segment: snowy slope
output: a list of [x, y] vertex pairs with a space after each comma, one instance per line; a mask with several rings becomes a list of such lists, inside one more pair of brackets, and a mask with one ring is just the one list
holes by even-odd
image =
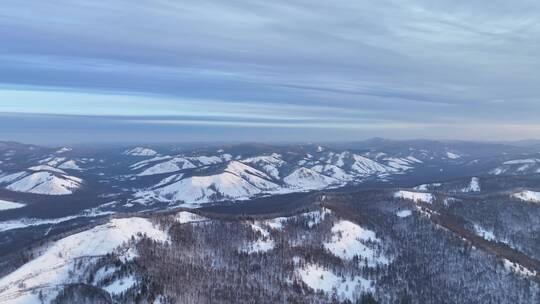
[[395, 172], [395, 169], [384, 165], [364, 156], [356, 154], [346, 151], [339, 153], [329, 152], [320, 158], [322, 162], [336, 166], [356, 175], [365, 176], [377, 174], [386, 174], [391, 172]]
[[135, 147], [135, 148], [127, 150], [123, 152], [123, 155], [138, 156], [156, 156], [158, 153], [154, 150], [148, 148], [140, 147]]
[[280, 175], [279, 168], [286, 163], [281, 159], [282, 155], [275, 153], [268, 156], [261, 156], [253, 157], [242, 160], [245, 163], [258, 167], [271, 177], [275, 179], [279, 179]]
[[481, 191], [480, 180], [478, 177], [472, 177], [469, 185], [461, 190], [461, 192], [479, 192]]
[[222, 199], [244, 199], [256, 194], [261, 193], [261, 189], [257, 188], [242, 178], [234, 174], [227, 172], [210, 176], [197, 176], [189, 177], [155, 190], [154, 193], [164, 200], [175, 201], [181, 201], [187, 203], [204, 203]]
[[69, 160], [64, 162], [58, 166], [59, 169], [76, 170], [78, 170], [79, 171], [83, 169], [77, 164], [78, 163], [74, 160]]
[[334, 293], [340, 301], [346, 301], [344, 300], [355, 301], [356, 299], [355, 290], [358, 289], [364, 292], [373, 292], [374, 288], [374, 282], [359, 276], [349, 277], [341, 277], [335, 274], [331, 271], [321, 266], [314, 264], [309, 264], [297, 270], [297, 274], [302, 281], [313, 290], [322, 292], [331, 297]]
[[[131, 166], [132, 170], [137, 170], [143, 168], [153, 162], [153, 164], [138, 174], [138, 176], [148, 176], [152, 175], [170, 173], [182, 170], [202, 167], [221, 163], [230, 160], [231, 156], [227, 154], [224, 154], [219, 156], [201, 156], [191, 157], [177, 156], [173, 158], [169, 157], [159, 157], [137, 163]], [[164, 160], [161, 162], [155, 163], [155, 161], [159, 161]]]
[[163, 162], [154, 165], [146, 169], [137, 175], [141, 176], [145, 176], [159, 174], [175, 172], [181, 170], [195, 168], [196, 166], [192, 164], [189, 160], [180, 157], [176, 157], [176, 158]]
[[365, 175], [378, 174], [383, 174], [395, 171], [394, 170], [379, 163], [363, 156], [358, 155], [354, 154], [353, 157], [354, 162], [351, 166], [351, 170], [359, 174]]
[[226, 166], [225, 172], [229, 172], [241, 177], [251, 184], [264, 191], [275, 190], [280, 186], [271, 181], [271, 178], [267, 174], [252, 167], [246, 165], [241, 162], [237, 161], [232, 161]]
[[108, 223], [67, 237], [55, 242], [38, 257], [25, 264], [13, 272], [0, 279], [0, 302], [12, 304], [19, 303], [40, 303], [37, 292], [31, 292], [35, 289], [41, 290], [48, 301], [52, 300], [58, 293], [63, 284], [71, 282], [77, 282], [79, 272], [70, 272], [76, 260], [83, 257], [91, 257], [100, 256], [110, 253], [133, 237], [137, 237], [140, 232], [157, 241], [166, 241], [167, 234], [157, 228], [147, 219], [136, 217], [131, 218], [113, 219]]
[[416, 202], [433, 203], [434, 199], [433, 195], [429, 193], [418, 192], [401, 190], [394, 193], [394, 198], [409, 200]]
[[29, 174], [26, 172], [17, 172], [7, 175], [1, 176], [0, 179], [0, 185], [2, 184], [6, 184], [12, 182], [25, 176]]
[[63, 147], [59, 149], [55, 152], [58, 154], [60, 154], [72, 151], [72, 148], [67, 147]]
[[334, 165], [328, 164], [319, 164], [321, 165], [316, 165], [310, 168], [314, 171], [341, 181], [348, 181], [353, 179], [354, 177], [346, 172], [341, 168]]
[[194, 213], [189, 212], [185, 211], [181, 211], [176, 214], [175, 219], [178, 223], [183, 224], [197, 222], [201, 222], [209, 220], [209, 219]]
[[401, 217], [399, 218], [404, 218], [408, 217], [412, 215], [412, 211], [407, 209], [403, 210], [401, 210], [397, 212], [396, 211], [396, 216]]
[[518, 159], [506, 161], [499, 166], [491, 170], [489, 173], [493, 175], [500, 175], [505, 174], [518, 175], [533, 174], [540, 173], [540, 159], [534, 158], [528, 158], [524, 159]]
[[57, 175], [47, 171], [41, 171], [24, 175], [24, 177], [18, 179], [6, 186], [6, 189], [18, 192], [25, 192], [38, 194], [55, 195], [67, 195], [72, 193], [81, 187], [82, 183], [82, 179], [72, 176], [59, 174]]
[[513, 197], [523, 201], [536, 203], [540, 203], [540, 192], [530, 191], [526, 190], [516, 193], [512, 194], [512, 198]]
[[5, 210], [20, 208], [24, 207], [26, 205], [24, 204], [19, 203], [3, 200], [0, 199], [0, 211]]
[[387, 264], [388, 260], [385, 256], [379, 253], [372, 247], [367, 246], [365, 242], [380, 242], [373, 231], [363, 228], [356, 224], [345, 220], [340, 220], [331, 228], [332, 236], [330, 241], [323, 244], [326, 249], [336, 256], [346, 260], [350, 260], [355, 256], [361, 257], [367, 261], [368, 266], [374, 266], [378, 264]]
[[[233, 161], [230, 154], [192, 156], [160, 157], [142, 161], [130, 166], [132, 170], [142, 170], [137, 176], [148, 176], [159, 174], [177, 173], [166, 177], [156, 184], [148, 186], [147, 190], [137, 191], [137, 201], [145, 204], [152, 201], [173, 202], [180, 202], [197, 204], [230, 199], [247, 199], [255, 195], [317, 190], [340, 186], [350, 183], [358, 183], [369, 178], [386, 178], [393, 174], [400, 174], [411, 169], [422, 161], [411, 156], [407, 157], [387, 159], [388, 165], [376, 161], [367, 157], [347, 151], [337, 153], [325, 150], [319, 154], [303, 153], [290, 153], [284, 156], [278, 153], [265, 154], [252, 156], [243, 159], [238, 155]], [[181, 174], [176, 172], [186, 170]], [[217, 153], [224, 153], [221, 149]]]
[[[263, 172], [237, 161], [231, 161], [221, 173], [205, 176], [193, 176], [180, 179], [176, 176], [172, 176], [163, 180], [158, 184], [163, 186], [154, 187], [150, 194], [155, 195], [157, 199], [165, 201], [179, 201], [190, 204], [195, 203], [204, 203], [227, 199], [246, 199], [254, 195], [269, 191], [278, 190], [279, 186], [270, 180], [270, 177]], [[143, 197], [149, 193], [142, 193]]]
[[35, 166], [28, 168], [28, 170], [35, 171], [48, 171], [62, 174], [66, 174], [66, 172], [62, 170], [56, 168], [49, 165], [37, 165], [39, 166]]
[[283, 179], [284, 182], [291, 187], [307, 190], [322, 189], [334, 184], [337, 184], [339, 181], [334, 178], [327, 176], [321, 174], [311, 169], [306, 168], [302, 167], [294, 171]]
[[461, 155], [454, 153], [450, 152], [446, 152], [446, 157], [450, 159], [455, 160], [461, 158]]
[[440, 183], [432, 183], [428, 184], [424, 184], [414, 187], [415, 190], [423, 191], [427, 191], [436, 189], [442, 186], [444, 184]]

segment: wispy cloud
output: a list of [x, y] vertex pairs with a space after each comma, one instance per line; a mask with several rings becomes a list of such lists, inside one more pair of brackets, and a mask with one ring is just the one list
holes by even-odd
[[[390, 126], [408, 126], [409, 137], [432, 136], [461, 138], [467, 136], [486, 137], [482, 127], [464, 133], [462, 126], [482, 125], [486, 128], [519, 125], [515, 132], [497, 132], [500, 136], [519, 137], [535, 137], [537, 116], [540, 112], [540, 62], [538, 58], [540, 30], [539, 3], [495, 0], [491, 2], [406, 0], [312, 2], [305, 0], [247, 1], [113, 1], [32, 1], [32, 10], [28, 10], [28, 2], [9, 0], [3, 3], [0, 13], [0, 84], [0, 112], [84, 115], [164, 116], [197, 117], [198, 124], [210, 127], [305, 128], [315, 136], [314, 129], [347, 130], [355, 137], [360, 129], [382, 136]], [[194, 120], [170, 120], [162, 116], [156, 124], [194, 125]]]

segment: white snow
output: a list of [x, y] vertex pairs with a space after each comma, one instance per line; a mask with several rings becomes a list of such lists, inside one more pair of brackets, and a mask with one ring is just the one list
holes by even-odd
[[243, 246], [240, 251], [251, 253], [258, 252], [265, 252], [274, 248], [275, 247], [275, 243], [271, 236], [270, 229], [275, 230], [282, 230], [284, 225], [288, 220], [300, 218], [304, 218], [308, 219], [307, 226], [311, 228], [320, 223], [329, 215], [333, 212], [326, 208], [320, 208], [322, 209], [304, 213], [290, 217], [280, 217], [264, 220], [259, 220], [247, 223], [253, 231], [258, 233], [261, 236], [255, 241]]
[[47, 171], [54, 172], [62, 174], [66, 174], [66, 172], [62, 170], [56, 168], [49, 165], [37, 165], [39, 166], [35, 166], [28, 168], [28, 169], [32, 171]]
[[242, 162], [255, 165], [260, 167], [264, 172], [270, 176], [275, 179], [279, 179], [279, 172], [278, 168], [286, 163], [281, 159], [282, 155], [274, 153], [270, 155], [258, 156], [245, 159]]
[[313, 170], [306, 168], [302, 167], [302, 168], [297, 169], [289, 175], [282, 180], [288, 185], [292, 187], [299, 188], [304, 190], [321, 189], [338, 182], [336, 179], [323, 175]]
[[472, 177], [469, 186], [468, 186], [460, 191], [465, 192], [480, 192], [481, 190], [480, 183], [480, 179], [476, 177]]
[[396, 213], [396, 217], [397, 216], [401, 218], [405, 218], [411, 216], [412, 214], [411, 210], [405, 209], [406, 210], [401, 210]]
[[63, 147], [56, 151], [57, 155], [58, 154], [64, 153], [72, 151], [72, 148], [67, 147]]
[[311, 167], [311, 169], [326, 176], [329, 176], [335, 179], [345, 181], [350, 180], [354, 177], [345, 172], [344, 170], [337, 166], [329, 164], [324, 164], [326, 165], [318, 165]]
[[108, 285], [104, 286], [103, 289], [113, 295], [117, 295], [121, 294], [125, 292], [136, 285], [137, 282], [133, 275], [128, 276], [117, 279]]
[[409, 156], [405, 158], [413, 162], [419, 163], [423, 163], [422, 161], [412, 156]]
[[394, 198], [409, 200], [416, 202], [433, 203], [434, 199], [434, 197], [431, 193], [417, 192], [401, 190], [394, 193]]
[[57, 167], [61, 169], [76, 170], [82, 170], [82, 169], [77, 163], [75, 160], [69, 160], [67, 161], [66, 161], [60, 165]]
[[99, 269], [94, 273], [94, 278], [93, 283], [95, 284], [99, 284], [100, 282], [114, 274], [118, 269], [115, 267], [103, 267]]
[[46, 165], [54, 167], [58, 165], [66, 160], [66, 157], [50, 157], [39, 161], [40, 164], [46, 164]]
[[163, 199], [171, 201], [181, 201], [187, 203], [206, 203], [220, 198], [239, 199], [245, 199], [255, 194], [261, 193], [261, 189], [257, 188], [243, 178], [229, 172], [224, 172], [220, 174], [208, 176], [195, 176], [184, 179], [154, 190], [154, 193]]
[[227, 153], [220, 155], [220, 158], [224, 161], [228, 161], [232, 160], [233, 156], [230, 154]]
[[263, 227], [263, 223], [259, 221], [253, 222], [248, 224], [253, 231], [260, 234], [259, 238], [255, 241], [245, 245], [239, 250], [247, 253], [266, 252], [274, 248], [275, 244], [271, 237], [269, 232], [266, 227]]
[[123, 153], [124, 155], [139, 156], [156, 156], [158, 153], [154, 150], [148, 148], [140, 147], [135, 147], [135, 148], [128, 150], [124, 151]]
[[9, 183], [22, 177], [28, 174], [27, 172], [17, 172], [15, 173], [14, 173], [0, 177], [0, 184], [2, 184]]
[[181, 157], [177, 157], [170, 160], [160, 163], [154, 165], [146, 169], [142, 172], [137, 175], [142, 176], [146, 176], [158, 174], [169, 173], [177, 171], [186, 169], [195, 168], [196, 166], [186, 159]]
[[461, 156], [455, 153], [450, 152], [446, 152], [446, 154], [447, 158], [452, 159], [457, 159], [461, 158]]
[[308, 227], [311, 228], [321, 223], [328, 215], [332, 214], [332, 210], [322, 207], [324, 208], [322, 208], [318, 210], [305, 213], [304, 213], [299, 216], [309, 219], [308, 223]]
[[389, 166], [395, 169], [402, 170], [409, 170], [413, 167], [411, 166], [414, 162], [408, 159], [400, 158], [387, 158], [385, 159], [387, 162], [388, 166]]
[[241, 177], [248, 182], [258, 188], [265, 191], [274, 190], [280, 187], [269, 179], [272, 179], [265, 173], [238, 161], [232, 161], [226, 166], [225, 172], [229, 172]]
[[202, 166], [203, 166], [220, 163], [223, 162], [223, 159], [217, 156], [199, 156], [195, 157], [186, 158], [189, 160], [193, 163], [198, 163]]
[[66, 195], [71, 194], [82, 186], [82, 179], [73, 176], [65, 175], [56, 175], [46, 171], [40, 171], [28, 175], [8, 185], [6, 189], [18, 192], [25, 192], [38, 194], [55, 195]]
[[185, 175], [182, 173], [178, 173], [180, 174], [175, 174], [168, 177], [162, 180], [157, 184], [153, 187], [155, 188], [159, 188], [166, 185], [177, 181], [181, 179]]
[[496, 168], [492, 170], [488, 173], [494, 175], [499, 175], [505, 172], [506, 171], [502, 168]]
[[518, 160], [513, 160], [504, 162], [503, 165], [508, 165], [525, 164], [532, 164], [539, 163], [540, 161], [540, 159], [516, 159]]
[[317, 210], [304, 213], [290, 217], [279, 217], [256, 222], [275, 230], [279, 230], [283, 229], [284, 223], [291, 219], [299, 218], [303, 218], [308, 219], [307, 226], [311, 228], [321, 223], [328, 215], [332, 214], [331, 210], [323, 207]]
[[34, 218], [21, 218], [13, 220], [9, 220], [0, 222], [0, 232], [10, 230], [28, 227], [44, 225], [52, 225], [68, 221], [77, 218], [91, 217], [95, 217], [113, 214], [115, 212], [109, 211], [100, 211], [99, 207], [84, 210], [78, 214], [57, 218], [42, 219]]
[[540, 192], [526, 190], [516, 193], [512, 194], [512, 197], [516, 198], [520, 200], [535, 203], [540, 203]]
[[187, 223], [198, 222], [207, 221], [208, 219], [197, 214], [185, 211], [182, 211], [177, 214], [176, 213], [175, 219], [178, 223], [183, 224]]
[[0, 222], [0, 232], [10, 230], [28, 227], [35, 226], [50, 224], [55, 224], [63, 222], [79, 217], [80, 216], [69, 216], [60, 218], [52, 219], [44, 219], [28, 218], [24, 218], [13, 220], [4, 221]]
[[429, 184], [424, 184], [414, 187], [415, 190], [422, 191], [427, 191], [431, 189], [437, 188], [442, 186], [442, 183], [433, 183]]
[[388, 264], [388, 259], [382, 255], [377, 253], [373, 248], [369, 247], [364, 243], [369, 242], [380, 242], [373, 231], [363, 228], [356, 224], [346, 220], [340, 220], [331, 228], [332, 236], [330, 241], [322, 245], [334, 255], [343, 259], [350, 260], [355, 256], [357, 256], [367, 260], [368, 266], [374, 266], [378, 264]]
[[267, 220], [264, 221], [264, 224], [270, 228], [275, 230], [279, 230], [283, 229], [283, 225], [287, 220], [287, 218], [285, 217], [280, 217], [276, 218]]
[[5, 210], [21, 208], [25, 206], [25, 204], [23, 204], [15, 202], [8, 201], [0, 199], [0, 211]]
[[386, 173], [393, 170], [392, 169], [381, 164], [377, 162], [363, 156], [354, 154], [352, 156], [354, 162], [351, 166], [351, 170], [352, 170], [361, 175], [366, 175]]
[[146, 159], [138, 162], [130, 166], [131, 169], [136, 170], [137, 170], [145, 166], [154, 162], [172, 159], [172, 157], [170, 156], [164, 155], [166, 156], [157, 156], [150, 159]]
[[169, 162], [160, 163], [146, 169], [137, 175], [140, 176], [146, 176], [158, 174], [168, 173], [178, 171], [182, 169], [181, 167], [180, 167], [175, 163], [171, 161], [167, 161]]
[[514, 263], [506, 259], [503, 259], [504, 266], [507, 270], [522, 276], [529, 277], [533, 277], [537, 275], [537, 271], [531, 270], [517, 263]]
[[256, 240], [256, 241], [249, 244], [245, 245], [245, 247], [241, 249], [241, 251], [249, 253], [266, 252], [274, 248], [275, 244], [273, 240], [269, 238], [263, 238]]
[[331, 297], [334, 293], [342, 301], [347, 300], [347, 299], [354, 302], [364, 292], [374, 292], [374, 283], [367, 279], [358, 276], [350, 277], [340, 277], [319, 265], [313, 264], [309, 264], [297, 270], [297, 274], [303, 282], [315, 291], [321, 291]]
[[55, 297], [62, 285], [79, 280], [76, 274], [81, 272], [75, 271], [70, 274], [70, 270], [74, 268], [74, 263], [78, 258], [101, 256], [112, 252], [117, 248], [139, 234], [144, 234], [157, 241], [166, 241], [167, 235], [164, 231], [157, 229], [148, 219], [137, 217], [113, 219], [108, 223], [85, 231], [74, 234], [59, 240], [50, 245], [42, 254], [11, 273], [0, 279], [0, 303], [39, 303], [38, 294], [30, 291], [37, 289], [43, 290], [48, 301]]
[[493, 231], [486, 229], [480, 226], [481, 225], [474, 224], [474, 230], [475, 234], [489, 241], [493, 241], [496, 240], [496, 237]]

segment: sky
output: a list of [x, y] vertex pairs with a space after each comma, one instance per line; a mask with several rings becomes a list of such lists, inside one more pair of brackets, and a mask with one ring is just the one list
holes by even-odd
[[540, 137], [540, 1], [405, 0], [348, 1], [275, 0], [271, 1], [239, 0], [132, 1], [4, 0], [0, 12], [0, 140], [14, 140], [33, 143], [237, 141], [350, 141], [373, 137], [481, 140], [512, 140]]

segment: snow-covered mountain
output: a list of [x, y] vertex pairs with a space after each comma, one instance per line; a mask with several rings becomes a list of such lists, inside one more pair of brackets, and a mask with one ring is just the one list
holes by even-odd
[[[540, 246], [538, 242], [540, 211], [539, 174], [535, 173], [536, 152], [504, 150], [498, 155], [476, 152], [477, 146], [443, 144], [430, 150], [428, 144], [390, 145], [386, 148], [342, 148], [312, 144], [276, 146], [262, 145], [229, 145], [206, 147], [156, 147], [160, 154], [135, 151], [138, 156], [124, 154], [125, 146], [92, 150], [44, 148], [0, 144], [0, 303], [48, 303], [57, 298], [57, 303], [83, 303], [78, 296], [90, 303], [118, 303], [142, 301], [149, 303], [177, 303], [191, 296], [194, 303], [216, 303], [216, 295], [242, 303], [264, 302], [335, 303], [340, 301], [369, 302], [371, 296], [381, 303], [411, 302], [426, 303], [461, 302], [536, 303], [539, 289], [536, 284], [540, 271]], [[508, 171], [498, 175], [488, 174], [495, 167], [508, 167]]]
[[230, 200], [242, 200], [257, 196], [332, 188], [361, 182], [367, 179], [377, 179], [384, 180], [392, 176], [413, 169], [415, 164], [422, 163], [413, 159], [403, 160], [408, 166], [393, 166], [377, 162], [365, 156], [347, 151], [339, 152], [319, 149], [310, 153], [304, 152], [283, 154], [275, 152], [261, 155], [252, 155], [245, 158], [225, 153], [216, 155], [196, 156], [180, 155], [139, 162], [130, 167], [140, 179], [160, 174], [161, 180], [145, 189], [138, 191], [136, 195], [138, 202], [160, 201], [188, 205]]
[[[351, 196], [337, 193], [313, 197], [312, 204], [294, 212], [260, 214], [256, 216], [218, 214], [204, 211], [175, 211], [154, 214], [148, 217], [127, 215], [110, 218], [62, 236], [50, 238], [26, 251], [27, 257], [0, 279], [0, 302], [8, 304], [37, 303], [130, 303], [138, 301], [149, 303], [264, 303], [269, 299], [295, 299], [299, 303], [375, 303], [394, 304], [396, 299], [402, 299], [405, 286], [409, 288], [406, 298], [416, 300], [420, 303], [443, 303], [446, 298], [459, 298], [459, 302], [475, 303], [489, 297], [498, 303], [514, 303], [507, 298], [524, 300], [515, 303], [535, 303], [539, 293], [538, 277], [539, 263], [513, 247], [519, 245], [501, 236], [505, 230], [493, 230], [485, 223], [474, 219], [476, 213], [484, 217], [504, 215], [508, 219], [505, 209], [487, 213], [482, 204], [468, 204], [464, 216], [459, 208], [451, 209], [429, 193], [409, 190], [386, 191], [381, 189], [377, 200], [367, 192]], [[534, 234], [528, 233], [518, 238], [533, 249], [539, 248]], [[448, 288], [434, 288], [426, 283], [426, 274], [437, 273], [437, 281]], [[237, 163], [227, 169], [237, 173], [252, 170]], [[525, 219], [521, 228], [530, 232], [535, 219]], [[525, 206], [529, 209], [515, 212], [539, 212], [538, 206]], [[454, 279], [457, 275], [469, 283], [468, 288], [460, 288], [463, 283]], [[450, 274], [439, 271], [448, 267], [452, 270]], [[503, 221], [498, 224], [507, 227]]]
[[145, 198], [151, 198], [162, 201], [177, 202], [182, 202], [188, 204], [212, 202], [212, 201], [227, 200], [246, 199], [262, 192], [276, 190], [280, 187], [276, 184], [264, 173], [237, 161], [230, 161], [222, 172], [216, 174], [201, 176], [192, 176], [184, 178], [174, 175], [162, 181], [153, 190], [142, 191], [139, 195]]
[[71, 194], [81, 187], [83, 183], [82, 179], [74, 176], [68, 175], [65, 171], [46, 165], [30, 167], [27, 171], [23, 171], [1, 176], [0, 177], [0, 185], [4, 186], [6, 189], [17, 192], [22, 192], [49, 195], [66, 195]]
[[526, 202], [536, 203], [540, 203], [540, 192], [527, 190], [523, 190], [525, 191], [522, 191], [512, 194], [512, 198], [513, 197]]
[[[110, 298], [121, 297], [123, 293], [140, 289], [144, 274], [132, 266], [135, 260], [143, 260], [145, 255], [139, 249], [145, 250], [143, 243], [148, 242], [173, 246], [182, 245], [182, 241], [175, 237], [176, 232], [170, 233], [170, 227], [177, 225], [189, 225], [196, 230], [207, 225], [219, 225], [221, 221], [184, 211], [160, 217], [168, 219], [167, 223], [140, 217], [113, 218], [104, 223], [59, 239], [35, 250], [35, 257], [8, 275], [0, 279], [0, 302], [9, 304], [51, 302], [61, 297], [70, 284], [84, 283], [96, 290], [102, 290]], [[367, 260], [367, 268], [374, 269], [378, 266], [390, 264], [390, 259], [384, 255], [383, 240], [379, 239], [375, 232], [350, 221], [342, 219], [325, 207], [316, 210], [287, 217], [277, 217], [253, 221], [247, 220], [234, 220], [228, 225], [244, 231], [248, 230], [254, 237], [246, 237], [244, 233], [237, 236], [238, 240], [233, 243], [237, 252], [252, 255], [269, 253], [274, 250], [278, 241], [277, 235], [286, 236], [285, 226], [290, 225], [294, 230], [299, 223], [305, 222], [311, 228], [321, 230], [321, 234], [328, 235], [328, 240], [323, 245], [324, 250], [335, 259], [349, 262], [358, 257]], [[373, 291], [376, 281], [357, 274], [350, 281], [342, 282], [341, 276], [318, 261], [312, 259], [301, 264], [298, 256], [291, 274], [315, 291], [321, 291], [327, 296], [331, 296], [333, 287], [339, 289], [339, 299], [353, 300], [360, 295], [353, 293], [356, 288], [367, 291]], [[308, 246], [318, 234], [305, 234], [303, 242], [297, 242], [297, 246]], [[321, 272], [327, 276], [321, 278]], [[155, 261], [158, 266], [162, 261]]]
[[[122, 250], [122, 246], [131, 240], [143, 235], [154, 240], [164, 242], [167, 237], [166, 233], [156, 227], [147, 219], [136, 217], [131, 218], [113, 219], [107, 223], [82, 232], [71, 235], [53, 243], [48, 247], [39, 252], [37, 257], [10, 274], [0, 279], [0, 303], [40, 303], [44, 301], [49, 303], [55, 298], [65, 285], [71, 282], [83, 282], [84, 272], [80, 271], [76, 276], [73, 270], [78, 262], [83, 261], [90, 264], [102, 256], [114, 253], [122, 255], [124, 261], [131, 259], [137, 254], [126, 249]], [[41, 293], [32, 293], [32, 289], [39, 289]], [[111, 292], [116, 291], [112, 287]], [[98, 276], [95, 280], [100, 281]]]
[[489, 173], [492, 175], [519, 175], [536, 174], [540, 174], [540, 158], [523, 158], [521, 159], [514, 159], [505, 161], [497, 167], [492, 169]]
[[158, 155], [158, 152], [152, 149], [143, 147], [137, 147], [130, 149], [123, 152], [124, 155], [137, 156], [154, 156]]

